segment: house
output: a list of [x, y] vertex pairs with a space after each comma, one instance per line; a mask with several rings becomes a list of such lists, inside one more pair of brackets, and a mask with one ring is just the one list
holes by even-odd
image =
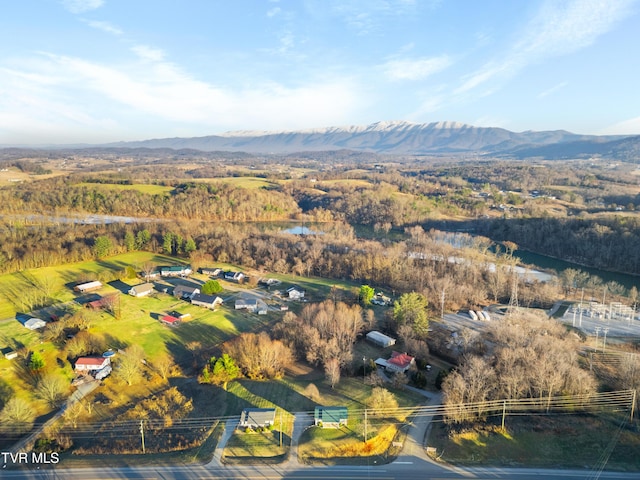
[[392, 338], [377, 331], [371, 331], [366, 335], [366, 339], [370, 342], [377, 346], [385, 348], [393, 345], [396, 343], [396, 339]]
[[74, 288], [75, 291], [82, 293], [98, 290], [103, 286], [101, 282], [97, 281], [94, 281], [90, 282], [77, 285]]
[[324, 428], [338, 428], [343, 425], [347, 425], [347, 415], [348, 411], [347, 407], [328, 407], [316, 406], [314, 416], [314, 425]]
[[40, 328], [44, 328], [46, 326], [46, 322], [40, 319], [36, 318], [30, 318], [30, 319], [24, 322], [24, 326], [30, 330], [35, 330]]
[[268, 312], [268, 307], [266, 303], [262, 301], [258, 300], [256, 310], [258, 315], [266, 315]]
[[152, 293], [154, 289], [154, 285], [151, 283], [145, 283], [134, 286], [128, 291], [129, 295], [136, 297], [141, 297], [146, 296]]
[[217, 306], [223, 303], [222, 298], [214, 295], [207, 295], [199, 293], [195, 293], [191, 298], [191, 303], [195, 305], [202, 306], [208, 308], [213, 309]]
[[274, 425], [276, 409], [272, 408], [247, 408], [242, 411], [239, 427], [249, 428], [268, 427]]
[[390, 358], [387, 360], [379, 358], [375, 361], [376, 365], [383, 367], [387, 371], [395, 373], [400, 372], [405, 373], [413, 365], [415, 365], [415, 358], [405, 353], [401, 353], [393, 351]]
[[189, 313], [182, 313], [175, 311], [171, 311], [173, 312], [169, 312], [169, 315], [173, 317], [177, 318], [181, 321], [184, 321], [191, 318], [193, 316]]
[[180, 319], [170, 315], [166, 315], [162, 317], [161, 316], [160, 320], [167, 325], [172, 326], [176, 326], [180, 324]]
[[142, 272], [140, 276], [145, 278], [145, 280], [152, 280], [157, 279], [161, 277], [160, 271], [158, 270], [150, 270], [152, 271]]
[[286, 290], [289, 299], [296, 300], [300, 300], [298, 299], [304, 298], [305, 292], [304, 290], [299, 287], [295, 286], [292, 286]]
[[254, 312], [258, 307], [256, 298], [239, 298], [235, 300], [235, 310], [244, 309]]
[[111, 365], [108, 365], [103, 368], [97, 371], [96, 371], [94, 376], [96, 380], [101, 380], [105, 378], [111, 374], [112, 370], [112, 369]]
[[16, 351], [9, 347], [4, 347], [1, 351], [4, 356], [7, 360], [11, 360], [17, 358], [18, 355]]
[[110, 365], [110, 358], [100, 357], [81, 357], [76, 360], [74, 368], [76, 372], [85, 372], [98, 371]]
[[370, 302], [375, 305], [384, 306], [386, 306], [391, 305], [392, 301], [389, 297], [380, 292], [379, 292], [374, 295]]
[[86, 303], [83, 305], [87, 308], [97, 310], [105, 308], [107, 309], [112, 306], [116, 304], [118, 294], [111, 294], [106, 296], [105, 296]]
[[208, 276], [216, 277], [220, 276], [223, 272], [221, 268], [201, 268], [201, 273], [205, 275], [210, 275]]
[[194, 295], [199, 294], [201, 289], [184, 285], [177, 285], [174, 289], [173, 295], [178, 298], [183, 299], [192, 299]]
[[189, 275], [192, 273], [192, 269], [188, 266], [182, 266], [169, 266], [161, 267], [160, 271], [161, 277], [184, 277]]
[[241, 272], [238, 272], [228, 271], [224, 273], [224, 279], [230, 281], [234, 281], [238, 283], [241, 283], [244, 279], [245, 275]]

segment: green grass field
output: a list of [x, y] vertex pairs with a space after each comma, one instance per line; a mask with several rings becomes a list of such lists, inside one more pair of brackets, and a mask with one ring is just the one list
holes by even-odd
[[175, 189], [170, 186], [157, 185], [151, 184], [135, 184], [129, 185], [101, 183], [78, 183], [77, 186], [84, 186], [92, 189], [101, 190], [99, 189], [108, 190], [116, 190], [120, 191], [125, 190], [133, 190], [152, 195], [164, 195], [169, 193]]

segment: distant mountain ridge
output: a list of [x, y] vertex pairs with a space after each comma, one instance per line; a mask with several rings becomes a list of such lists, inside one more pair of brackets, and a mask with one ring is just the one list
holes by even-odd
[[[402, 121], [385, 121], [363, 126], [330, 127], [291, 131], [233, 131], [211, 136], [187, 138], [167, 138], [105, 144], [100, 147], [191, 149], [203, 151], [241, 151], [251, 153], [269, 153], [284, 154], [288, 153], [339, 150], [344, 149], [385, 154], [449, 154], [470, 153], [518, 157], [529, 156], [540, 156], [551, 159], [563, 154], [580, 155], [583, 150], [585, 154], [597, 154], [601, 151], [618, 152], [621, 147], [608, 146], [608, 142], [620, 142], [626, 136], [607, 136], [581, 135], [562, 130], [513, 132], [502, 128], [492, 127], [478, 127], [456, 122], [436, 122], [421, 124]], [[574, 148], [566, 148], [571, 143]]]

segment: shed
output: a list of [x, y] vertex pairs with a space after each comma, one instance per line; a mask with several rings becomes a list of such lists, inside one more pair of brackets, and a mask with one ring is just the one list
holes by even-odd
[[242, 412], [239, 426], [246, 428], [247, 427], [253, 428], [264, 427], [268, 427], [274, 424], [276, 410], [273, 408], [245, 408]]
[[338, 428], [343, 425], [347, 425], [348, 415], [348, 411], [347, 407], [336, 406], [334, 407], [328, 407], [316, 406], [314, 416], [314, 424], [323, 428]]
[[145, 283], [134, 286], [128, 291], [129, 295], [136, 297], [141, 297], [146, 296], [152, 293], [154, 289], [154, 285], [151, 283]]
[[4, 347], [6, 348], [1, 349], [1, 351], [4, 356], [7, 360], [11, 360], [17, 358], [18, 355], [16, 351], [9, 347]]
[[383, 347], [388, 347], [393, 345], [396, 343], [396, 339], [390, 337], [385, 335], [378, 331], [371, 331], [366, 335], [366, 339], [372, 343], [378, 346]]
[[38, 318], [30, 318], [30, 319], [24, 322], [24, 326], [28, 329], [31, 330], [35, 330], [40, 328], [44, 328], [46, 326], [46, 322]]
[[164, 315], [160, 320], [164, 323], [171, 326], [176, 326], [180, 324], [180, 320], [177, 318], [173, 316], [169, 315]]
[[93, 282], [89, 282], [77, 285], [74, 288], [75, 291], [82, 293], [98, 290], [103, 286], [101, 282], [97, 281], [91, 281]]

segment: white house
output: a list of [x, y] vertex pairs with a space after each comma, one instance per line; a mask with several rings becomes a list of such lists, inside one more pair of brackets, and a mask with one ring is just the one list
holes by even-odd
[[110, 358], [100, 357], [81, 357], [77, 359], [74, 367], [76, 371], [87, 371], [85, 372], [93, 371], [97, 371], [101, 370], [110, 364]]
[[40, 328], [44, 328], [46, 326], [46, 322], [40, 319], [36, 318], [30, 318], [30, 319], [25, 322], [24, 321], [24, 326], [30, 330], [35, 330]]
[[301, 288], [294, 286], [292, 286], [286, 290], [289, 299], [296, 300], [300, 300], [298, 299], [304, 298], [305, 292]]
[[401, 372], [405, 373], [413, 365], [415, 365], [415, 358], [405, 353], [400, 353], [394, 351], [389, 359], [387, 360], [379, 358], [375, 361], [376, 365], [382, 366], [386, 370], [390, 372]]
[[128, 291], [129, 295], [136, 297], [141, 297], [149, 295], [153, 292], [154, 286], [152, 283], [145, 283], [134, 286]]

